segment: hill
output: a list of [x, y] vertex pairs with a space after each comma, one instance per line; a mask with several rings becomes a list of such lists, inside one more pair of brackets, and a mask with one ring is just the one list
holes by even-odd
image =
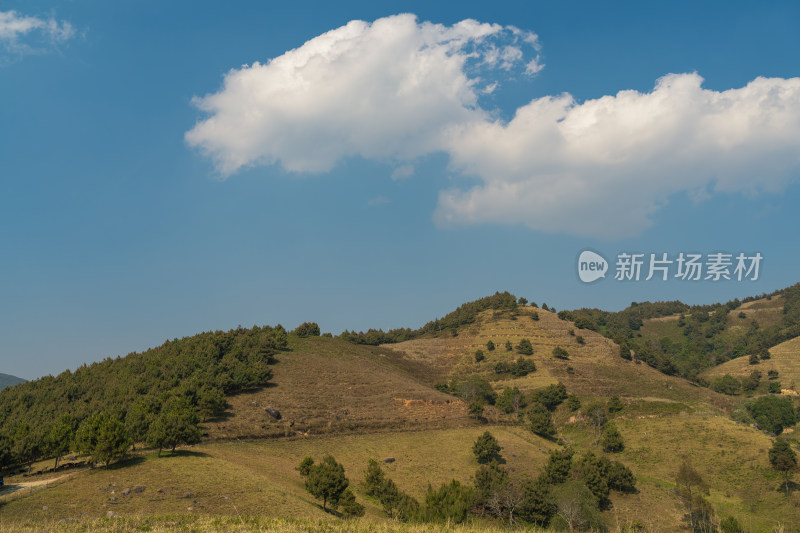
[[[305, 323], [292, 332], [269, 326], [206, 333], [167, 342], [160, 347], [45, 378], [0, 392], [0, 459], [27, 450], [6, 473], [7, 490], [0, 494], [0, 528], [39, 530], [46, 524], [106, 527], [100, 518], [112, 513], [127, 530], [158, 530], [159, 524], [176, 524], [175, 529], [222, 527], [231, 516], [244, 525], [267, 519], [312, 521], [280, 526], [311, 531], [330, 517], [307, 491], [296, 468], [304, 457], [331, 454], [343, 465], [357, 499], [367, 510], [359, 525], [386, 524], [388, 519], [380, 500], [370, 496], [363, 485], [368, 459], [377, 459], [398, 488], [425, 506], [431, 488], [454, 480], [471, 488], [477, 481], [473, 442], [488, 429], [498, 440], [506, 474], [517, 481], [542, 476], [552, 450], [575, 452], [570, 475], [577, 485], [603, 491], [582, 461], [598, 455], [629, 469], [637, 487], [631, 491], [610, 490], [600, 518], [611, 530], [679, 531], [686, 511], [676, 493], [676, 468], [688, 458], [711, 489], [705, 497], [712, 522], [733, 516], [747, 531], [798, 530], [800, 519], [795, 502], [788, 502], [767, 454], [773, 439], [750, 425], [731, 420], [737, 399], [652, 367], [633, 346], [664, 338], [682, 342], [691, 316], [722, 317], [721, 307], [683, 309], [681, 303], [641, 304], [625, 315], [582, 315], [558, 314], [520, 302], [506, 292], [468, 303], [417, 330], [405, 329], [321, 336], [317, 325]], [[125, 421], [143, 396], [162, 402], [177, 394], [203, 415], [201, 442], [161, 456], [141, 442], [123, 459], [105, 468], [88, 468], [86, 456], [70, 455], [56, 472], [49, 447], [19, 447], [19, 435], [49, 436], [49, 425], [62, 413], [85, 419], [101, 409]], [[783, 294], [724, 306], [725, 321], [716, 338], [748, 338], [755, 326], [786, 334], [787, 301]], [[529, 405], [562, 385], [571, 402], [556, 401], [549, 412], [556, 433], [550, 437], [533, 434], [526, 407], [506, 410], [496, 400], [486, 400], [479, 415], [471, 411], [474, 400], [465, 384], [485, 383], [493, 396], [516, 390]], [[616, 453], [603, 451], [592, 424], [591, 408], [599, 408], [619, 431], [625, 447]], [[775, 346], [757, 366], [777, 365], [783, 382], [796, 371], [797, 339]], [[503, 516], [485, 508], [471, 511], [469, 522], [477, 528], [502, 526]], [[620, 344], [610, 338], [623, 317], [637, 332]], [[552, 501], [566, 497], [555, 484], [546, 489]], [[784, 433], [796, 448], [796, 435], [789, 427]], [[219, 396], [210, 408], [206, 397], [215, 391]], [[725, 365], [748, 363], [746, 357], [730, 360]], [[601, 500], [592, 495], [595, 509]]]
[[27, 381], [23, 379], [9, 374], [0, 373], [0, 389], [18, 384], [26, 382]]

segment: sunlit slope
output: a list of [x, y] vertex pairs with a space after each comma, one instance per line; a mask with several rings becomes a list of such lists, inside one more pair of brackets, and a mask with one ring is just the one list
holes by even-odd
[[[572, 322], [562, 320], [550, 312], [525, 306], [515, 315], [509, 312], [482, 312], [475, 324], [461, 328], [456, 337], [425, 338], [384, 346], [432, 368], [431, 374], [442, 380], [462, 377], [475, 373], [483, 374], [498, 390], [509, 384], [527, 392], [558, 381], [565, 383], [569, 392], [585, 396], [608, 397], [614, 395], [635, 398], [656, 398], [724, 408], [729, 406], [729, 399], [678, 378], [665, 375], [646, 365], [620, 358], [620, 348], [612, 341], [593, 331], [577, 329]], [[537, 365], [537, 371], [524, 377], [516, 378], [494, 373], [494, 366], [499, 361], [513, 361], [521, 357], [530, 358]], [[517, 354], [516, 347], [524, 337], [531, 342], [534, 352], [531, 357]], [[559, 346], [569, 353], [569, 360], [554, 359], [552, 350]], [[481, 349], [487, 359], [479, 363], [475, 362], [474, 353]], [[494, 351], [487, 351], [487, 341], [492, 341], [496, 347]], [[516, 348], [509, 352], [504, 348], [508, 340]], [[534, 313], [538, 314], [538, 320], [534, 320]]]
[[728, 374], [740, 378], [748, 375], [754, 370], [759, 370], [762, 374], [762, 379], [766, 379], [769, 371], [774, 370], [778, 371], [778, 381], [785, 394], [795, 394], [799, 392], [800, 382], [800, 337], [785, 342], [769, 349], [770, 359], [761, 361], [755, 365], [750, 365], [748, 357], [740, 357], [713, 368], [703, 373], [703, 377], [709, 380]]

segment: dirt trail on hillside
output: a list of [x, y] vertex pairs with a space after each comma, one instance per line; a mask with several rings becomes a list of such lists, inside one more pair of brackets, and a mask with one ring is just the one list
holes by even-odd
[[[17, 493], [23, 489], [37, 487], [47, 485], [67, 478], [73, 475], [75, 473], [69, 473], [53, 478], [28, 482], [8, 483], [1, 488], [0, 489], [0, 501], [8, 500], [10, 495]], [[19, 496], [25, 496], [24, 492], [23, 494], [19, 494]], [[29, 494], [33, 491], [26, 493]]]

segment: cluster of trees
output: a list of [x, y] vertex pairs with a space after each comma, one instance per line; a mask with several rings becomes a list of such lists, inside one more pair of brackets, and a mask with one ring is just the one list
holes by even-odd
[[[758, 390], [763, 376], [759, 370], [752, 370], [749, 375], [740, 379], [728, 374], [713, 379], [709, 386], [716, 392], [729, 395], [735, 395], [743, 393], [749, 395]], [[768, 381], [765, 388], [766, 392], [773, 394], [777, 394], [781, 393], [781, 384], [778, 380], [778, 372], [774, 370], [770, 370], [768, 374]]]
[[515, 361], [510, 363], [501, 361], [496, 363], [494, 366], [494, 372], [497, 374], [509, 374], [515, 377], [523, 377], [536, 371], [537, 367], [533, 361], [529, 359], [520, 358]]
[[426, 335], [456, 335], [460, 327], [474, 323], [481, 312], [488, 310], [515, 313], [518, 305], [516, 297], [508, 292], [496, 292], [495, 294], [470, 302], [461, 305], [454, 311], [441, 318], [436, 319], [427, 323], [419, 329], [413, 330], [407, 328], [393, 329], [386, 332], [380, 329], [371, 329], [366, 332], [357, 332], [345, 331], [339, 336], [345, 340], [357, 344], [375, 345], [401, 342], [417, 338]]
[[[770, 294], [747, 298], [741, 301], [737, 299], [721, 304], [690, 306], [679, 301], [634, 303], [618, 313], [586, 308], [560, 312], [558, 317], [575, 322], [576, 327], [596, 331], [620, 344], [620, 356], [631, 360], [630, 350], [634, 351], [638, 359], [667, 374], [680, 376], [704, 384], [698, 375], [705, 369], [736, 357], [748, 356], [754, 364], [769, 357], [768, 348], [800, 335], [800, 283]], [[729, 313], [746, 302], [761, 298], [770, 299], [782, 295], [784, 305], [782, 323], [777, 325], [761, 326], [754, 320], [746, 331], [732, 335], [728, 326]], [[670, 316], [680, 314], [678, 323], [684, 338], [676, 340], [665, 337], [657, 339], [642, 337], [640, 331], [645, 319]]]
[[[0, 390], [0, 444], [1, 468], [31, 463], [35, 460], [62, 456], [64, 447], [70, 447], [75, 451], [85, 451], [102, 462], [108, 452], [96, 452], [95, 438], [75, 440], [77, 435], [98, 434], [110, 427], [124, 427], [127, 439], [133, 442], [151, 441], [159, 447], [173, 448], [173, 438], [155, 436], [155, 428], [171, 426], [175, 422], [162, 419], [176, 404], [186, 405], [193, 417], [210, 418], [227, 408], [226, 396], [245, 389], [265, 385], [272, 377], [271, 365], [276, 355], [287, 347], [287, 331], [279, 325], [209, 332], [167, 342], [156, 348], [83, 366], [72, 372], [68, 370], [55, 377], [49, 376]], [[124, 449], [123, 440], [108, 446], [114, 450]], [[81, 433], [81, 429], [91, 426], [92, 430]], [[120, 455], [114, 451], [110, 461]]]
[[199, 424], [200, 418], [196, 410], [185, 397], [171, 396], [162, 403], [152, 398], [142, 399], [126, 411], [117, 409], [98, 412], [80, 420], [69, 414], [61, 414], [54, 423], [46, 428], [37, 428], [26, 422], [17, 425], [10, 437], [0, 439], [0, 469], [15, 465], [29, 465], [37, 460], [48, 457], [55, 459], [54, 469], [58, 468], [61, 458], [71, 451], [89, 456], [91, 463], [108, 465], [112, 462], [122, 459], [136, 442], [143, 442], [159, 450], [159, 457], [163, 448], [170, 448], [173, 453], [179, 444], [193, 444], [199, 442], [202, 434]]
[[389, 517], [406, 522], [444, 522], [455, 524], [463, 522], [470, 516], [498, 519], [510, 527], [524, 523], [543, 527], [552, 526], [564, 526], [570, 529], [603, 528], [601, 510], [610, 508], [610, 491], [631, 492], [636, 491], [634, 474], [620, 462], [588, 452], [576, 459], [574, 450], [568, 448], [553, 450], [543, 471], [535, 478], [528, 477], [516, 478], [502, 464], [501, 447], [493, 435], [487, 431], [474, 442], [473, 451], [479, 466], [469, 486], [455, 480], [441, 485], [438, 489], [428, 486], [424, 502], [418, 501], [401, 490], [385, 473], [376, 461], [370, 459], [363, 487], [366, 493], [378, 500]]

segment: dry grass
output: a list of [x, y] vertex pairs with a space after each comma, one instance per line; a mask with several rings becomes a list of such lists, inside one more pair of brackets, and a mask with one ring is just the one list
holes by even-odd
[[770, 349], [770, 359], [761, 361], [758, 365], [750, 365], [748, 356], [737, 358], [710, 369], [702, 374], [708, 380], [727, 374], [740, 378], [748, 375], [754, 370], [759, 370], [763, 375], [762, 379], [766, 381], [768, 370], [777, 370], [779, 374], [778, 380], [781, 384], [785, 394], [795, 395], [800, 389], [800, 341], [800, 337], [780, 344]]

